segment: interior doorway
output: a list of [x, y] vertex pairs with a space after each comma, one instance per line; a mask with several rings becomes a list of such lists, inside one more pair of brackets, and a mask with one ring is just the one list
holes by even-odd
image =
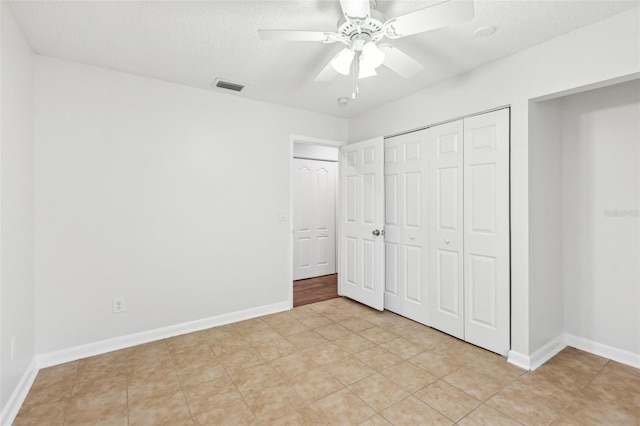
[[291, 138], [291, 176], [290, 180], [291, 194], [291, 268], [292, 284], [291, 295], [292, 307], [313, 303], [338, 297], [338, 253], [337, 238], [338, 180], [339, 148], [342, 144], [338, 142], [298, 136]]

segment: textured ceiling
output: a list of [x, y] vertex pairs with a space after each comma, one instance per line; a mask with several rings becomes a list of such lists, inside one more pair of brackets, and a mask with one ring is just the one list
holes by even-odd
[[[299, 29], [335, 31], [340, 12], [339, 1], [302, 0], [294, 1], [213, 1], [12, 1], [10, 6], [27, 39], [36, 53], [211, 90], [211, 83], [217, 77], [248, 85], [242, 93], [232, 95], [272, 102], [339, 116], [350, 117], [492, 61], [639, 5], [639, 1], [585, 0], [561, 1], [475, 1], [475, 19], [462, 24], [396, 40], [390, 42], [425, 65], [425, 71], [410, 79], [404, 79], [381, 66], [378, 76], [361, 80], [361, 97], [346, 106], [338, 106], [337, 98], [351, 95], [351, 78], [342, 76], [328, 83], [317, 83], [312, 80], [342, 46], [303, 42], [263, 42], [258, 38], [257, 29]], [[439, 2], [435, 1], [379, 0], [377, 7], [387, 19]], [[498, 28], [492, 37], [479, 38], [472, 35], [476, 29], [487, 24]]]

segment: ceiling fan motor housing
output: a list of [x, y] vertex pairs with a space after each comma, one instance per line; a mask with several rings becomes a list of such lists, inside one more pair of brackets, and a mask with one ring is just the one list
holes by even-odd
[[[367, 41], [372, 41], [376, 42], [381, 39], [384, 35], [383, 31], [385, 19], [383, 15], [378, 11], [374, 9], [370, 9], [370, 18], [366, 20], [363, 24], [359, 26], [347, 21], [345, 18], [341, 18], [338, 23], [338, 29], [337, 33], [350, 42], [353, 48], [357, 50], [357, 46], [353, 45], [355, 40], [359, 40], [361, 35], [365, 34], [369, 37]], [[364, 41], [359, 48], [361, 49], [364, 44]]]

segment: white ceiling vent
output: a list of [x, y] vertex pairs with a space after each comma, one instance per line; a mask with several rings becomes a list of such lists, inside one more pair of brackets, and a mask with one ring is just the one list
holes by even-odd
[[238, 92], [242, 91], [244, 89], [245, 85], [240, 84], [231, 82], [229, 81], [218, 78], [216, 78], [213, 83], [212, 86], [218, 87], [219, 88], [226, 89]]

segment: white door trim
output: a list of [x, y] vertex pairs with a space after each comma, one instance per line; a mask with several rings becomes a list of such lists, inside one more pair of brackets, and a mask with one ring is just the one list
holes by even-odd
[[[293, 200], [294, 184], [293, 180], [294, 162], [294, 143], [300, 143], [329, 146], [334, 147], [340, 147], [347, 144], [347, 142], [325, 139], [309, 136], [290, 134], [289, 141], [289, 201], [288, 224], [287, 235], [289, 243], [288, 264], [288, 296], [289, 307], [293, 309], [293, 241], [292, 237], [293, 225]], [[336, 211], [340, 211], [340, 203], [339, 188], [336, 184]], [[340, 253], [339, 248], [339, 244], [336, 244], [336, 266], [339, 271], [339, 259]], [[339, 221], [336, 221], [336, 231], [338, 235], [340, 231], [339, 226]], [[338, 169], [337, 179], [339, 179], [339, 167]]]

